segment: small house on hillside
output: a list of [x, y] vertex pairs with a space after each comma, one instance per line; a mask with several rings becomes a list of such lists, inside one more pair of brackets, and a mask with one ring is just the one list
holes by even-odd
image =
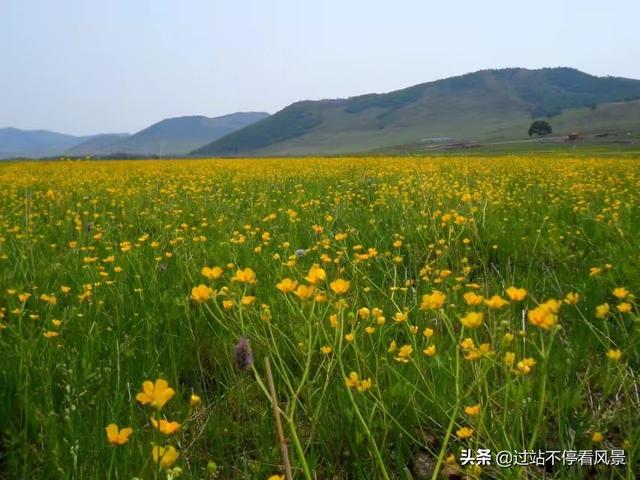
[[569, 141], [573, 141], [580, 140], [580, 134], [576, 132], [572, 132], [568, 134], [567, 139]]

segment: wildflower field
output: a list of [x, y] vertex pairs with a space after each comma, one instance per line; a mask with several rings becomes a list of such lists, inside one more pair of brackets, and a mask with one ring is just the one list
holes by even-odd
[[[640, 162], [634, 159], [478, 158], [446, 158], [373, 158], [133, 161], [68, 161], [0, 164], [0, 479], [104, 479], [108, 478], [283, 479], [289, 476], [282, 453], [286, 445], [293, 479], [542, 478], [638, 478], [640, 474], [640, 323], [637, 300], [640, 289]], [[527, 466], [462, 465], [464, 449], [500, 451], [624, 450], [624, 464], [589, 466], [547, 462]]]

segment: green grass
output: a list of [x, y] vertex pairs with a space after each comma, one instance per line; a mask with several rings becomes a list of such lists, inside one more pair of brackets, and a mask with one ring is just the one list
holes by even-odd
[[[637, 370], [640, 366], [640, 326], [636, 300], [640, 287], [637, 239], [640, 234], [640, 164], [637, 159], [539, 157], [364, 158], [190, 161], [9, 163], [0, 165], [0, 376], [0, 478], [102, 479], [107, 478], [169, 478], [180, 472], [186, 478], [264, 479], [284, 471], [263, 360], [269, 356], [295, 478], [455, 478], [463, 448], [488, 448], [492, 450], [626, 448], [626, 467], [550, 467], [547, 478], [636, 478], [639, 474]], [[155, 416], [182, 423], [180, 432], [166, 438], [149, 424], [154, 409], [135, 400], [144, 380], [166, 379], [177, 392]], [[580, 294], [579, 303], [560, 306], [555, 327], [543, 330], [527, 319], [527, 312], [551, 299], [563, 300], [571, 291]], [[499, 309], [467, 305], [464, 294], [501, 295], [512, 285], [527, 289], [527, 297]], [[318, 263], [327, 274], [306, 301], [275, 286], [286, 277], [306, 285], [311, 266]], [[540, 467], [488, 468], [482, 468], [482, 478], [542, 478]], [[159, 468], [151, 458], [151, 442], [175, 447], [181, 454], [171, 468]], [[242, 335], [251, 341], [254, 365], [243, 372], [235, 366], [234, 345]], [[109, 445], [104, 429], [110, 422], [135, 430], [125, 445]], [[439, 289], [447, 298], [442, 308], [422, 310], [423, 297]], [[459, 320], [472, 310], [485, 314], [480, 328], [465, 328]], [[202, 304], [189, 297], [199, 283], [217, 292]], [[371, 388], [348, 388], [345, 380], [353, 372], [372, 381]], [[256, 273], [256, 283], [236, 282], [237, 270], [249, 267]], [[347, 292], [335, 293], [330, 283], [339, 278], [351, 281]], [[204, 278], [203, 266], [223, 268], [219, 279]], [[612, 308], [605, 318], [596, 317], [596, 307], [608, 302]], [[527, 374], [517, 364], [527, 357], [537, 362]], [[474, 430], [467, 440], [455, 435], [463, 426]], [[479, 415], [470, 417], [463, 408], [480, 404]], [[623, 300], [613, 295], [616, 286], [629, 290]], [[203, 399], [198, 407], [188, 405], [192, 393]], [[623, 355], [615, 362], [607, 352], [620, 349]], [[461, 348], [461, 340], [470, 338], [476, 347]], [[512, 366], [503, 361], [509, 351], [516, 355]], [[432, 344], [437, 350], [433, 357], [422, 352]], [[490, 353], [480, 354], [480, 344], [490, 344]], [[596, 431], [604, 436], [601, 444], [591, 440]], [[616, 307], [626, 302], [632, 310], [624, 313]], [[471, 479], [481, 472], [464, 469]], [[240, 307], [244, 296], [256, 300]]]

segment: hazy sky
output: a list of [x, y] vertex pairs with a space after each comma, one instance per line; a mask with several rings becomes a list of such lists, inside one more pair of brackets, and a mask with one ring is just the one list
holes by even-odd
[[283, 0], [0, 0], [0, 127], [41, 128], [76, 134], [111, 132], [134, 132], [165, 117], [197, 114], [215, 116], [236, 111], [276, 111], [297, 100], [343, 97], [372, 92], [383, 92], [483, 68], [572, 66], [593, 74], [640, 78], [640, 0], [503, 0], [439, 0], [325, 0], [321, 1]]

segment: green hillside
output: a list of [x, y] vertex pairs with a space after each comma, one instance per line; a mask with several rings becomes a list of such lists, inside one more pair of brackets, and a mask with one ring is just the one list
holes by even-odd
[[165, 119], [129, 136], [98, 145], [93, 144], [77, 145], [69, 154], [78, 152], [82, 155], [104, 156], [131, 155], [147, 156], [152, 155], [164, 156], [185, 155], [194, 149], [267, 117], [268, 113], [258, 112], [241, 112], [213, 118], [201, 116], [188, 116]]
[[419, 85], [384, 94], [370, 94], [346, 99], [297, 102], [264, 120], [219, 139], [193, 152], [197, 156], [243, 156], [329, 154], [359, 152], [397, 145], [448, 139], [452, 141], [496, 141], [523, 138], [533, 118], [549, 118], [555, 133], [617, 129], [640, 129], [639, 102], [633, 102], [640, 98], [640, 81], [613, 77], [596, 77], [568, 67], [536, 70], [518, 69], [487, 70]]

